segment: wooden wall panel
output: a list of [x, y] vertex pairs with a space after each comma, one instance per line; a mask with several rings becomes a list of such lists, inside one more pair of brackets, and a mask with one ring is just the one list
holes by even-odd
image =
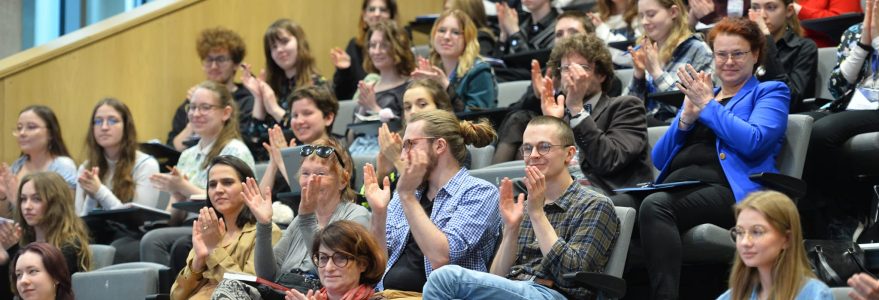
[[[304, 26], [320, 72], [329, 79], [334, 72], [328, 55], [330, 47], [344, 47], [356, 31], [360, 1], [351, 0], [161, 0], [160, 4], [175, 6], [173, 10], [147, 17], [134, 11], [104, 21], [81, 31], [104, 30], [108, 32], [93, 34], [74, 34], [55, 42], [14, 55], [0, 62], [0, 161], [10, 162], [18, 156], [17, 144], [11, 134], [16, 122], [18, 111], [29, 104], [46, 104], [55, 110], [62, 124], [64, 138], [78, 163], [93, 104], [103, 97], [114, 96], [126, 102], [132, 109], [141, 141], [157, 138], [164, 141], [175, 109], [183, 99], [188, 88], [205, 79], [195, 49], [195, 39], [201, 30], [216, 26], [231, 28], [243, 36], [248, 47], [245, 61], [254, 65], [257, 71], [264, 66], [262, 35], [267, 26], [278, 18], [290, 18]], [[441, 0], [398, 0], [400, 9], [399, 24], [404, 25], [418, 15], [438, 12], [442, 6]]]

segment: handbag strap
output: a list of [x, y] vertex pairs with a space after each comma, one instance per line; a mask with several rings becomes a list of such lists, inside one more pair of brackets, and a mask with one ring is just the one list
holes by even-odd
[[855, 247], [849, 247], [845, 252], [845, 253], [858, 267], [861, 271], [862, 272], [868, 274], [873, 277], [877, 277], [870, 271], [865, 266], [865, 264], [860, 256], [861, 255], [857, 255], [857, 251], [853, 248]]
[[844, 285], [845, 283], [834, 270], [827, 260], [820, 245], [815, 245], [813, 249], [817, 256], [820, 266], [817, 271], [823, 272], [825, 276], [821, 276], [828, 280], [833, 285]]

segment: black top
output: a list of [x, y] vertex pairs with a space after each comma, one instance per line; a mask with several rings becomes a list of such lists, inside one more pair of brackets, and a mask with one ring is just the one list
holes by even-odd
[[[236, 83], [237, 90], [231, 94], [238, 105], [239, 111], [239, 129], [243, 132], [246, 127], [252, 120], [253, 96], [247, 88], [242, 84]], [[189, 99], [185, 99], [181, 105], [177, 109], [172, 120], [172, 130], [168, 133], [167, 144], [173, 148], [173, 140], [187, 125], [189, 121], [185, 106], [189, 103]], [[199, 139], [195, 138], [184, 142], [185, 145], [190, 146], [197, 144]], [[252, 148], [250, 152], [254, 152]]]
[[[406, 244], [399, 258], [396, 262], [387, 272], [384, 278], [384, 285], [385, 289], [393, 289], [397, 290], [421, 292], [427, 279], [425, 273], [424, 256], [422, 251], [415, 241], [410, 230]], [[424, 192], [420, 200], [420, 204], [427, 214], [430, 215], [432, 210], [433, 203]]]
[[336, 97], [340, 100], [345, 100], [352, 99], [357, 87], [359, 81], [366, 77], [367, 73], [363, 67], [364, 53], [363, 48], [357, 45], [356, 38], [352, 38], [344, 51], [350, 56], [351, 66], [347, 69], [337, 69], [333, 77], [333, 86]]
[[[699, 122], [695, 122], [689, 133], [683, 146], [672, 160], [668, 167], [671, 170], [669, 174], [663, 181], [670, 182], [694, 180], [710, 183], [729, 185], [719, 161], [716, 144], [717, 137], [713, 130]], [[720, 105], [726, 105], [731, 98], [727, 98], [719, 101]]]
[[[814, 83], [817, 75], [817, 47], [814, 41], [796, 35], [788, 28], [780, 39], [774, 43], [770, 42], [766, 43], [762, 66], [757, 71], [757, 79], [762, 82], [771, 80], [784, 82], [789, 88], [791, 93], [790, 113], [806, 111], [802, 99], [814, 97]], [[772, 41], [772, 36], [767, 36], [767, 41]]]
[[533, 20], [532, 15], [528, 15], [520, 25], [520, 32], [510, 35], [504, 43], [500, 43], [499, 53], [506, 55], [529, 50], [535, 50], [551, 48], [554, 42], [555, 33], [554, 33], [556, 21], [559, 14], [555, 9], [551, 9], [549, 14], [542, 19], [537, 21]]

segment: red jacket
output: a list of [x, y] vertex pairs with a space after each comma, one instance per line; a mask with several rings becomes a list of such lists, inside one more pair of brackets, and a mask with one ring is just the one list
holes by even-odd
[[[861, 12], [860, 1], [854, 0], [799, 0], [798, 2], [802, 7], [798, 15], [799, 20], [805, 20], [835, 16], [846, 13]], [[836, 46], [839, 42], [838, 38], [835, 40], [824, 34], [806, 29], [804, 27], [806, 36], [814, 40], [818, 47], [829, 47]]]

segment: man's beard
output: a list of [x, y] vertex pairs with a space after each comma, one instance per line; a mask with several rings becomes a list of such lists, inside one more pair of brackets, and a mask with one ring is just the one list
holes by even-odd
[[426, 189], [429, 185], [429, 181], [431, 174], [435, 169], [438, 162], [438, 158], [436, 153], [431, 149], [427, 151], [428, 159], [428, 163], [426, 167], [424, 178], [422, 180], [421, 187]]

